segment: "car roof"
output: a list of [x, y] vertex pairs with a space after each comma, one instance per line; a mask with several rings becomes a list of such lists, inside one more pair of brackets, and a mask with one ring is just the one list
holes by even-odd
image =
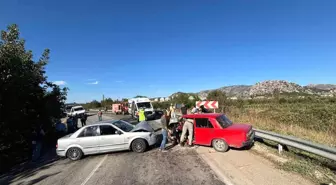
[[105, 120], [103, 121], [99, 121], [92, 124], [90, 125], [94, 125], [105, 124], [111, 124], [119, 120]]
[[74, 107], [70, 107], [73, 108], [82, 108], [82, 106], [72, 106]]
[[183, 118], [215, 118], [224, 114], [219, 113], [203, 113], [201, 114], [188, 114], [183, 116]]

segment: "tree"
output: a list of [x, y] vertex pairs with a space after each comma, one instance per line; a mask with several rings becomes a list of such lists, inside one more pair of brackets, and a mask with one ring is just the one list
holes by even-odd
[[102, 106], [102, 104], [96, 100], [94, 100], [90, 102], [83, 105], [84, 108], [86, 109], [90, 109], [101, 108]]
[[207, 96], [207, 100], [218, 101], [219, 107], [225, 108], [226, 107], [231, 103], [229, 102], [225, 93], [225, 92], [218, 90], [212, 90], [214, 91], [210, 91]]
[[4, 170], [14, 163], [21, 159], [31, 155], [28, 149], [31, 149], [31, 135], [32, 129], [42, 125], [45, 129], [52, 128], [53, 124], [52, 120], [60, 118], [62, 113], [61, 108], [63, 107], [67, 92], [67, 88], [62, 89], [56, 85], [47, 81], [45, 67], [48, 63], [50, 50], [46, 48], [39, 60], [35, 62], [33, 59], [33, 52], [25, 49], [25, 43], [24, 39], [20, 38], [20, 33], [17, 25], [14, 24], [7, 27], [7, 30], [1, 32], [0, 50], [0, 113], [0, 159], [1, 167], [0, 171]]
[[108, 99], [104, 99], [101, 103], [101, 106], [110, 108], [114, 101], [110, 98], [106, 98]]
[[[171, 101], [172, 103], [181, 104], [183, 103], [184, 104], [189, 108], [195, 105], [195, 102], [200, 100], [200, 98], [196, 95], [188, 93], [178, 93], [177, 95], [173, 97]], [[194, 98], [191, 98], [192, 97]]]
[[225, 92], [223, 92], [219, 90], [214, 90], [210, 92], [209, 93], [207, 96], [207, 100], [217, 101], [221, 104], [223, 105], [225, 104], [227, 100], [227, 96], [226, 96]]

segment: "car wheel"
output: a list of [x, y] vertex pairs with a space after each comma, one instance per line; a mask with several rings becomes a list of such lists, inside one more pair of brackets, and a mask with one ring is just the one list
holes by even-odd
[[73, 148], [68, 149], [67, 153], [67, 157], [72, 160], [74, 161], [78, 160], [82, 158], [83, 154], [81, 150], [82, 149], [80, 149], [76, 147], [71, 147]]
[[228, 145], [224, 140], [220, 139], [215, 139], [212, 141], [212, 145], [215, 150], [219, 152], [225, 152], [227, 151], [229, 147]]
[[145, 152], [144, 151], [147, 149], [147, 145], [145, 140], [143, 139], [135, 139], [132, 143], [131, 145], [132, 151], [139, 153]]

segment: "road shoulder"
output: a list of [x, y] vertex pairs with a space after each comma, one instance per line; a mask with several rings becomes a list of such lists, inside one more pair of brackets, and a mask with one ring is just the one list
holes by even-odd
[[313, 185], [313, 183], [308, 180], [297, 174], [291, 173], [278, 169], [273, 163], [268, 160], [249, 151], [245, 151], [231, 150], [225, 153], [220, 153], [209, 147], [198, 147], [196, 150], [203, 160], [207, 162], [208, 164], [215, 172], [226, 184], [243, 185], [296, 185], [300, 184], [307, 185]]

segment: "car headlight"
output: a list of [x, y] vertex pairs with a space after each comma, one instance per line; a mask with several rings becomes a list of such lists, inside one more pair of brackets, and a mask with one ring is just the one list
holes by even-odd
[[252, 135], [252, 129], [250, 130], [249, 131], [246, 135], [247, 139], [248, 138]]

